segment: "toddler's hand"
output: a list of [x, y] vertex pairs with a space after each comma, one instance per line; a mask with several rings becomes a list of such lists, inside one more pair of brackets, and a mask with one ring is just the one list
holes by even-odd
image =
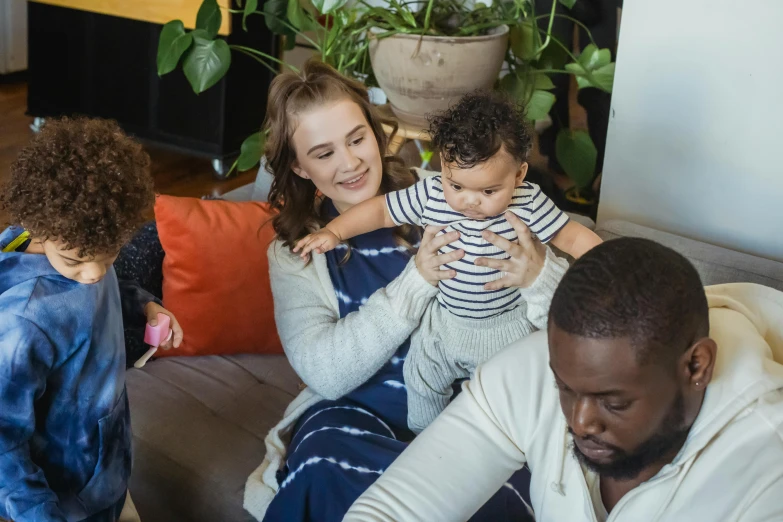
[[302, 250], [300, 255], [302, 259], [306, 259], [311, 251], [321, 254], [334, 249], [341, 241], [339, 237], [327, 228], [324, 228], [313, 234], [307, 236], [298, 242], [293, 250], [294, 254]]
[[170, 327], [173, 332], [172, 338], [166, 341], [159, 346], [160, 349], [168, 350], [173, 347], [178, 348], [181, 344], [184, 336], [182, 329], [174, 315], [166, 309], [153, 301], [147, 304], [144, 309], [147, 320], [148, 323], [153, 326], [157, 326], [157, 317], [158, 313], [164, 314], [170, 318]]

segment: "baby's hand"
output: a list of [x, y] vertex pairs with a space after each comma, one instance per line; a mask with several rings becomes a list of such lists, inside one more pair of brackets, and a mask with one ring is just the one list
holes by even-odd
[[338, 236], [327, 228], [324, 228], [313, 234], [308, 235], [297, 243], [293, 251], [295, 253], [301, 250], [300, 256], [305, 260], [311, 251], [321, 254], [334, 249], [341, 241]]
[[177, 348], [181, 345], [183, 338], [183, 331], [174, 315], [163, 307], [153, 301], [147, 304], [144, 311], [147, 319], [147, 323], [153, 326], [157, 326], [157, 317], [158, 313], [164, 314], [170, 318], [170, 327], [173, 332], [172, 338], [163, 343], [158, 347], [167, 350], [173, 347]]

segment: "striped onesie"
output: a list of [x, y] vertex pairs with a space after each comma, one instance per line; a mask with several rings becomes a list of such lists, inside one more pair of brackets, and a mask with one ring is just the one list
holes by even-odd
[[[506, 288], [492, 291], [484, 290], [484, 284], [502, 277], [500, 270], [474, 265], [475, 259], [482, 257], [508, 259], [509, 254], [482, 238], [482, 231], [489, 230], [510, 241], [517, 241], [516, 232], [503, 215], [481, 220], [470, 219], [451, 208], [445, 200], [441, 176], [431, 176], [408, 188], [387, 194], [386, 201], [390, 216], [397, 225], [401, 224], [447, 226], [440, 234], [458, 230], [461, 238], [440, 250], [444, 254], [461, 248], [465, 253], [464, 258], [443, 267], [456, 271], [456, 276], [452, 279], [439, 282], [438, 310], [430, 310], [419, 332], [413, 337], [411, 351], [417, 353], [407, 359], [405, 376], [409, 392], [409, 426], [417, 431], [429, 424], [448, 402], [450, 391], [446, 389], [445, 380], [468, 377], [472, 370], [508, 343], [532, 332], [535, 328], [525, 317], [526, 305], [519, 288]], [[570, 220], [534, 183], [524, 182], [515, 189], [508, 211], [515, 213], [543, 243], [548, 243]], [[464, 335], [453, 338], [453, 332], [470, 329], [470, 343]], [[411, 360], [419, 361], [422, 366], [414, 369]]]

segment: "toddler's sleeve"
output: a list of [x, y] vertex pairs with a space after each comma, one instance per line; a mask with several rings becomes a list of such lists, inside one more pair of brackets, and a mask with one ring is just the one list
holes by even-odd
[[389, 214], [394, 222], [398, 225], [406, 224], [422, 226], [427, 224], [424, 217], [424, 213], [429, 196], [432, 192], [432, 178], [427, 178], [405, 189], [386, 194], [386, 202]]
[[120, 292], [123, 320], [125, 327], [143, 327], [146, 323], [146, 317], [144, 312], [146, 305], [152, 302], [162, 305], [162, 301], [141, 287], [136, 281], [119, 279], [118, 280]]
[[1, 314], [0, 319], [0, 502], [4, 509], [0, 513], [17, 522], [32, 522], [44, 520], [54, 522], [67, 522], [59, 506], [57, 496], [49, 487], [43, 472], [31, 459], [29, 441], [35, 431], [36, 421], [34, 402], [44, 394], [47, 377], [54, 363], [54, 348], [40, 329], [28, 321], [10, 314]]
[[547, 243], [570, 221], [568, 215], [558, 208], [550, 198], [544, 194], [540, 187], [530, 182], [526, 182], [515, 191], [514, 197], [509, 209], [523, 221], [542, 243]]

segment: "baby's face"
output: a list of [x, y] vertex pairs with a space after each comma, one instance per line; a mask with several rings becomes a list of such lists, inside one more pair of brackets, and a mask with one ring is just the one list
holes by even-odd
[[497, 216], [504, 213], [512, 201], [514, 190], [524, 180], [528, 166], [526, 162], [519, 163], [501, 147], [498, 153], [487, 161], [467, 169], [461, 169], [453, 164], [443, 164], [442, 175], [445, 199], [452, 208], [470, 219], [481, 220]]
[[43, 250], [53, 268], [64, 277], [83, 284], [95, 284], [103, 279], [117, 257], [117, 253], [83, 257], [78, 256], [78, 249], [66, 250], [64, 245], [59, 241], [46, 240], [43, 244]]

